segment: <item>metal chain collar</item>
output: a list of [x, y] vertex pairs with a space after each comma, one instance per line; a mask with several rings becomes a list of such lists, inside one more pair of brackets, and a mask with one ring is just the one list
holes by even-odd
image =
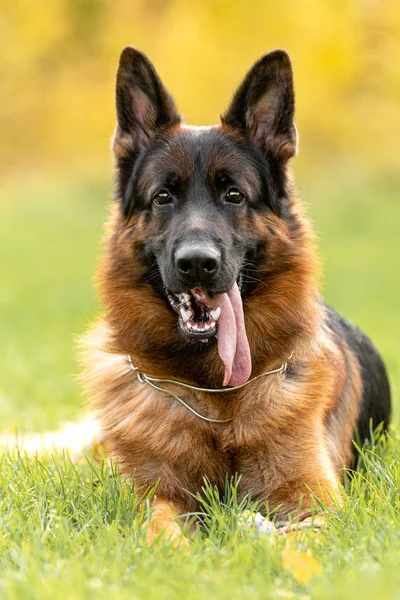
[[205, 421], [213, 423], [226, 423], [232, 421], [232, 418], [222, 420], [209, 418], [199, 413], [188, 404], [181, 398], [177, 396], [168, 390], [156, 384], [159, 383], [168, 383], [181, 386], [188, 389], [210, 393], [219, 393], [230, 392], [242, 388], [260, 378], [266, 376], [285, 372], [287, 368], [287, 362], [284, 362], [280, 367], [263, 373], [255, 377], [240, 385], [236, 386], [221, 388], [203, 388], [195, 386], [175, 380], [151, 377], [139, 371], [138, 367], [133, 366], [131, 355], [127, 355], [127, 359], [131, 370], [136, 373], [139, 382], [143, 384], [145, 383], [155, 389], [164, 392], [168, 394], [180, 403], [196, 416]]

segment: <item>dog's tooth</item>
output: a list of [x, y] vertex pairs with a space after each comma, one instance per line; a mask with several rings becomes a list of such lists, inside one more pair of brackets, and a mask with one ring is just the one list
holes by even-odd
[[183, 321], [186, 323], [188, 322], [192, 315], [192, 311], [190, 310], [186, 311], [183, 306], [180, 309], [180, 313]]
[[204, 327], [205, 330], [209, 330], [210, 328], [210, 326], [207, 322]]
[[210, 313], [211, 317], [216, 321], [219, 319], [221, 311], [220, 307], [218, 307], [214, 310], [211, 310]]
[[186, 326], [188, 329], [192, 329], [192, 326], [190, 322], [188, 322], [187, 321]]
[[190, 295], [186, 293], [182, 294], [181, 294], [183, 301], [187, 303], [188, 302], [190, 302]]
[[210, 324], [210, 328], [213, 329], [216, 327], [216, 324], [213, 320]]

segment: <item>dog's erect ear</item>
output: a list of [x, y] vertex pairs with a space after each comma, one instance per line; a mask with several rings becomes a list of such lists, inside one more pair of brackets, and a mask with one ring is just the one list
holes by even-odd
[[113, 142], [113, 148], [121, 170], [131, 168], [141, 150], [147, 146], [151, 138], [160, 128], [175, 124], [180, 120], [173, 100], [163, 85], [153, 65], [143, 53], [133, 47], [128, 46], [123, 51], [120, 58], [116, 81], [116, 97], [117, 127]]
[[260, 58], [247, 74], [234, 96], [229, 108], [222, 117], [222, 122], [240, 131], [248, 137], [266, 154], [276, 159], [285, 161], [296, 154], [297, 138], [294, 122], [294, 97], [293, 74], [289, 56], [284, 50], [276, 50]]

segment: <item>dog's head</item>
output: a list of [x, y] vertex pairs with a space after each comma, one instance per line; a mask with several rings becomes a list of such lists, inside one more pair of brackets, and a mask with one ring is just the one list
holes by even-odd
[[[168, 337], [168, 347], [174, 344], [174, 351], [184, 348], [189, 354], [212, 348], [217, 336], [219, 353], [225, 365], [224, 383], [236, 384], [246, 380], [251, 373], [251, 360], [242, 302], [273, 289], [273, 278], [287, 269], [293, 269], [293, 243], [302, 228], [291, 202], [292, 193], [287, 173], [287, 161], [295, 154], [297, 142], [294, 121], [294, 95], [291, 62], [286, 52], [277, 50], [262, 57], [246, 76], [221, 120], [221, 125], [213, 127], [188, 127], [183, 125], [174, 103], [147, 56], [128, 46], [122, 53], [117, 74], [116, 101], [118, 122], [113, 144], [117, 162], [117, 186], [118, 216], [113, 226], [112, 251], [107, 271], [106, 302], [115, 316], [116, 289], [125, 289], [125, 305], [119, 303], [115, 323], [124, 316], [132, 326], [134, 317], [128, 317], [128, 301], [139, 288], [142, 301], [148, 304], [140, 313], [151, 312], [153, 323], [143, 316], [136, 320], [136, 336], [149, 348], [154, 335], [149, 329], [159, 327], [158, 338]], [[258, 314], [258, 330], [263, 331], [263, 314]], [[274, 310], [273, 303], [265, 311]]]

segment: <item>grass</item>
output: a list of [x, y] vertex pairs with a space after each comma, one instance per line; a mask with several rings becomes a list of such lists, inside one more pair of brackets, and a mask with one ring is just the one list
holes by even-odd
[[[347, 598], [400, 598], [400, 438], [398, 432], [400, 365], [397, 353], [400, 325], [398, 302], [400, 287], [395, 265], [398, 252], [399, 188], [379, 185], [352, 185], [334, 178], [329, 186], [304, 186], [326, 268], [323, 284], [327, 300], [368, 332], [382, 352], [390, 372], [395, 408], [393, 433], [387, 443], [379, 441], [363, 452], [360, 472], [348, 477], [345, 506], [328, 517], [327, 534], [298, 533], [286, 540], [272, 536], [258, 537], [252, 530], [242, 530], [238, 517], [243, 507], [237, 505], [234, 485], [228, 485], [224, 501], [217, 500], [211, 486], [206, 486], [205, 527], [193, 535], [189, 547], [175, 548], [163, 541], [155, 548], [146, 548], [143, 529], [147, 511], [139, 511], [130, 484], [104, 466], [85, 461], [74, 465], [66, 455], [29, 458], [7, 453], [0, 458], [0, 598], [24, 599], [145, 598], [235, 599], [294, 598], [342, 599]], [[92, 279], [106, 207], [107, 185], [70, 183], [58, 186], [39, 182], [3, 190], [0, 195], [0, 261], [3, 266], [0, 296], [2, 360], [0, 366], [0, 419], [2, 431], [43, 431], [79, 417], [85, 410], [75, 377], [78, 370], [73, 343], [97, 312]]]

